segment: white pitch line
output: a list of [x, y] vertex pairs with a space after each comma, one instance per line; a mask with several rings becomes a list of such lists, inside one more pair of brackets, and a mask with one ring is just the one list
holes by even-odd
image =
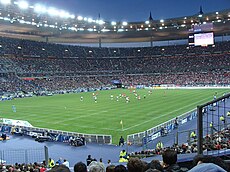
[[[82, 126], [78, 124], [71, 124], [71, 126], [75, 126], [81, 128], [95, 129], [99, 129], [98, 128], [98, 127], [84, 125]], [[121, 129], [117, 129], [105, 128], [99, 128], [100, 129], [104, 130], [119, 131], [123, 131]], [[43, 121], [44, 120], [39, 120], [36, 122], [41, 122], [49, 124], [56, 124], [58, 123]], [[59, 125], [64, 125], [65, 126], [70, 124], [68, 124], [62, 123], [58, 122]]]
[[[180, 108], [170, 112], [171, 113], [168, 113], [155, 117], [151, 119], [138, 124], [132, 126], [124, 129], [121, 131], [125, 131], [139, 126], [154, 120], [168, 115], [170, 114], [178, 111], [185, 108], [186, 107], [188, 107], [194, 104], [197, 104], [198, 102], [202, 102], [207, 99], [209, 98], [204, 98], [206, 99], [203, 99], [195, 103], [185, 106], [182, 107], [184, 108]], [[152, 113], [147, 113], [150, 114]]]

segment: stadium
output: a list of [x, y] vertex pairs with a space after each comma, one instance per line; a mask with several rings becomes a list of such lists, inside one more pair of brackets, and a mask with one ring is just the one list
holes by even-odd
[[[78, 162], [84, 162], [89, 154], [95, 157], [102, 164], [104, 169], [112, 164], [107, 164], [105, 160], [111, 160], [114, 167], [122, 165], [130, 172], [132, 164], [139, 163], [140, 171], [146, 171], [152, 160], [164, 161], [164, 154], [169, 148], [178, 154], [178, 164], [188, 169], [192, 168], [192, 160], [198, 154], [202, 156], [204, 162], [209, 154], [213, 159], [205, 162], [216, 164], [228, 172], [230, 155], [229, 128], [230, 104], [229, 99], [230, 71], [229, 67], [230, 61], [230, 13], [229, 9], [216, 12], [204, 13], [201, 6], [197, 14], [174, 18], [155, 20], [151, 12], [145, 21], [138, 22], [118, 21], [105, 21], [101, 17], [91, 18], [73, 14], [53, 7], [48, 7], [30, 2], [15, 0], [0, 0], [0, 117], [1, 135], [2, 145], [0, 151], [1, 170], [14, 168], [22, 171], [48, 169], [53, 167], [49, 158], [57, 160], [61, 164], [66, 164], [65, 158], [70, 162], [68, 166], [72, 171], [76, 171], [74, 165]], [[121, 150], [125, 150], [129, 157], [121, 155]], [[215, 158], [223, 163], [216, 163]]]

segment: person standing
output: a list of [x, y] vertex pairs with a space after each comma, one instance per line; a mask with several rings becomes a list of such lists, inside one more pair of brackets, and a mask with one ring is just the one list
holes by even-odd
[[177, 163], [177, 152], [173, 150], [169, 149], [165, 150], [162, 154], [163, 163], [163, 167], [165, 172], [181, 172], [188, 171], [188, 169], [186, 168], [181, 168]]
[[124, 146], [124, 139], [121, 135], [119, 142], [119, 146]]
[[86, 158], [87, 166], [89, 166], [89, 164], [94, 160], [91, 158], [91, 154], [90, 156], [89, 154], [87, 160]]
[[70, 163], [69, 165], [69, 161], [68, 161], [65, 159], [64, 158], [63, 165], [64, 165], [68, 167], [69, 169]]

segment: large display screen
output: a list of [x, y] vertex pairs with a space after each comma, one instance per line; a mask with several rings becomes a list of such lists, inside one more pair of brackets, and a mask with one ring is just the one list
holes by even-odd
[[207, 33], [198, 33], [196, 34], [195, 32], [194, 37], [194, 45], [197, 46], [205, 46], [214, 44], [214, 36], [213, 32], [209, 32]]

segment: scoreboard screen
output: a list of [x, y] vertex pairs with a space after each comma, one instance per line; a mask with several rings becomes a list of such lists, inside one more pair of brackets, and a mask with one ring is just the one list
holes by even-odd
[[202, 46], [213, 45], [214, 43], [214, 38], [213, 34], [214, 36], [213, 32], [208, 32], [210, 33], [202, 33], [194, 34], [194, 45], [197, 46]]
[[188, 42], [189, 45], [192, 46], [205, 46], [212, 45], [214, 44], [214, 40], [213, 25], [212, 23], [207, 23], [205, 24], [193, 25], [191, 29], [189, 29]]

